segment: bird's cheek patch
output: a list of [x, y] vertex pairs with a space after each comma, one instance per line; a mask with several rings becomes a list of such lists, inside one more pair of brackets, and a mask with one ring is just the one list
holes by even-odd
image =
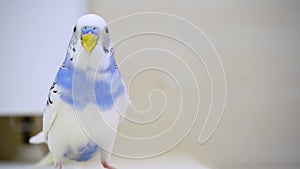
[[91, 34], [85, 34], [87, 35], [82, 35], [82, 44], [84, 47], [89, 53], [93, 50], [97, 43], [98, 38], [96, 38], [98, 37]]

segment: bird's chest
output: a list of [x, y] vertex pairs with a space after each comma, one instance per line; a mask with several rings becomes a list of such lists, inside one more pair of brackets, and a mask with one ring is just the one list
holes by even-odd
[[115, 100], [117, 100], [120, 95], [124, 93], [124, 87], [121, 81], [120, 73], [116, 71], [112, 73], [101, 73], [88, 70], [83, 71], [79, 70], [76, 70], [72, 72], [65, 72], [63, 70], [59, 72], [57, 80], [57, 85], [61, 86], [62, 90], [60, 94], [60, 98], [66, 103], [74, 107], [78, 110], [84, 110], [88, 104], [93, 104], [97, 105], [100, 110], [106, 111], [112, 108]]

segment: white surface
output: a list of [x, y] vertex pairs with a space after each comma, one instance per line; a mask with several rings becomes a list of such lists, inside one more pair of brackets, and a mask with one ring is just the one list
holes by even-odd
[[[154, 169], [152, 168], [159, 169], [170, 169], [168, 168], [177, 169], [187, 169], [185, 168], [192, 169], [211, 169], [207, 167], [202, 167], [201, 165], [194, 163], [196, 162], [188, 163], [177, 161], [181, 159], [178, 159], [175, 163], [174, 161], [170, 163], [169, 163], [158, 161], [156, 161], [161, 163], [145, 163], [136, 161], [137, 163], [134, 162], [125, 164], [122, 166], [118, 166], [118, 169]], [[300, 169], [296, 166], [291, 166], [287, 165], [281, 166], [282, 165], [276, 166], [253, 166], [249, 165], [251, 166], [245, 166], [227, 167], [219, 168], [222, 169]], [[0, 163], [0, 169], [31, 169], [32, 165], [31, 164], [23, 163]], [[49, 166], [44, 168], [42, 169], [54, 169], [54, 166]], [[64, 167], [64, 169], [75, 169], [68, 167]]]
[[[135, 160], [123, 159], [115, 160], [114, 162], [115, 166], [119, 169], [154, 169], [152, 168], [159, 169], [219, 169], [216, 167], [208, 167], [196, 161], [191, 158], [179, 156], [171, 158], [170, 157], [166, 158], [162, 158], [143, 160]], [[296, 166], [295, 166], [287, 164], [285, 165], [250, 165], [234, 166], [218, 168], [221, 169], [300, 169]], [[26, 163], [14, 163], [0, 162], [0, 169], [32, 169], [32, 164]], [[49, 166], [42, 168], [45, 169], [54, 169], [54, 166]], [[64, 169], [75, 169], [73, 168], [64, 166]], [[99, 169], [102, 167], [98, 168]]]
[[48, 90], [55, 76], [57, 70], [64, 58], [66, 53], [68, 43], [72, 33], [73, 26], [78, 17], [85, 13], [86, 9], [86, 1], [78, 0], [68, 0], [62, 1], [58, 0], [48, 1], [29, 0], [25, 1], [11, 0], [2, 0], [0, 3], [0, 12], [1, 28], [0, 35], [2, 40], [0, 44], [1, 57], [0, 68], [1, 85], [0, 92], [0, 115], [19, 115], [41, 113], [45, 105]]
[[[162, 169], [170, 168], [175, 169], [183, 168], [194, 169], [213, 169], [211, 168], [206, 166], [194, 160], [188, 156], [178, 155], [169, 155], [167, 156], [162, 156], [150, 159], [124, 159], [113, 157], [112, 161], [115, 167], [119, 169], [153, 169], [153, 168], [157, 169], [161, 168]], [[0, 169], [28, 169], [32, 166], [31, 164], [13, 163], [0, 163]], [[45, 169], [52, 169], [55, 167], [51, 166], [47, 166], [49, 167], [45, 167]], [[65, 169], [71, 169], [71, 167], [62, 167]]]

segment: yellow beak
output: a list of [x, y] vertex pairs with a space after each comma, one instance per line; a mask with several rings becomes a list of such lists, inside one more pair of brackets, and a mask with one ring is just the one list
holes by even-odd
[[81, 39], [83, 47], [87, 50], [86, 51], [90, 53], [94, 48], [97, 44], [98, 36], [94, 35], [90, 33], [89, 33], [85, 35], [82, 35], [82, 41]]

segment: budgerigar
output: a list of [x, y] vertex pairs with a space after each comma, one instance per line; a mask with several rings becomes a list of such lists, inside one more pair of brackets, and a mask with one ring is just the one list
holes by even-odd
[[123, 80], [115, 62], [113, 47], [105, 20], [100, 16], [93, 14], [88, 14], [79, 18], [73, 30], [73, 34], [68, 47], [66, 56], [62, 65], [59, 69], [54, 82], [50, 89], [47, 104], [44, 111], [43, 120], [43, 131], [31, 138], [30, 143], [39, 143], [45, 141], [49, 148], [56, 169], [61, 169], [63, 165], [69, 163], [80, 166], [81, 165], [97, 161], [100, 166], [100, 156], [103, 167], [110, 169], [114, 168], [110, 163], [110, 156], [116, 136], [116, 132], [120, 117], [124, 115], [128, 104], [129, 100]]

